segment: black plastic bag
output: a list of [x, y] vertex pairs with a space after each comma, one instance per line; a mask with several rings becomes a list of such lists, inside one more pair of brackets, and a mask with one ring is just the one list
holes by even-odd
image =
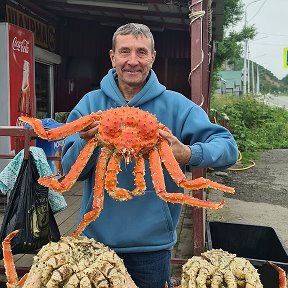
[[[19, 254], [33, 252], [39, 249], [44, 245], [51, 241], [59, 241], [60, 237], [60, 233], [55, 219], [48, 201], [48, 188], [41, 185], [37, 182], [39, 175], [34, 159], [30, 152], [28, 159], [24, 159], [15, 184], [13, 189], [10, 194], [2, 223], [0, 234], [0, 241], [1, 243], [8, 234], [15, 230], [20, 230], [20, 232], [11, 240], [12, 254]], [[0, 258], [3, 259], [2, 247], [1, 245]]]

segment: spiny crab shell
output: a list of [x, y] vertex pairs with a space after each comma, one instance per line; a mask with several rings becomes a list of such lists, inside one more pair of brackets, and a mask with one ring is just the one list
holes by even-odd
[[[223, 185], [202, 177], [195, 179], [188, 180], [182, 170], [174, 156], [168, 140], [160, 135], [160, 130], [164, 130], [172, 136], [172, 132], [153, 115], [138, 108], [125, 106], [102, 111], [97, 111], [79, 118], [62, 126], [49, 130], [45, 130], [40, 119], [22, 116], [18, 119], [24, 122], [29, 123], [40, 137], [49, 141], [60, 139], [82, 131], [93, 123], [99, 123], [98, 130], [94, 136], [86, 144], [80, 152], [75, 162], [61, 182], [48, 176], [39, 178], [38, 183], [59, 192], [64, 192], [70, 189], [77, 180], [96, 148], [102, 145], [96, 166], [94, 193], [92, 210], [87, 212], [83, 217], [73, 236], [79, 236], [86, 227], [99, 216], [103, 207], [104, 195], [104, 189], [114, 199], [118, 201], [127, 201], [134, 197], [143, 195], [146, 191], [145, 168], [145, 162], [144, 158], [148, 160], [151, 175], [156, 194], [163, 200], [172, 203], [180, 203], [205, 208], [218, 209], [224, 206], [224, 202], [215, 203], [193, 197], [186, 194], [166, 190], [162, 164], [164, 166], [177, 186], [189, 190], [197, 190], [205, 188], [212, 188], [230, 193], [235, 193], [234, 188]], [[131, 192], [124, 187], [118, 187], [117, 175], [121, 172], [121, 163], [122, 159], [128, 164], [132, 159], [135, 163], [133, 170], [135, 188]]]
[[131, 156], [137, 154], [141, 151], [147, 151], [157, 144], [159, 137], [159, 124], [156, 117], [151, 114], [134, 107], [121, 107], [119, 108], [109, 110], [105, 113], [101, 114], [101, 119], [99, 127], [98, 136], [97, 136], [101, 142], [107, 145], [108, 147], [113, 146], [115, 152], [122, 154], [124, 158], [127, 157], [129, 161]]
[[60, 241], [56, 242], [51, 242], [42, 247], [35, 257], [29, 273], [24, 283], [20, 284], [10, 273], [16, 270], [11, 256], [10, 242], [6, 244], [4, 261], [8, 280], [7, 287], [14, 288], [18, 287], [29, 288], [57, 288], [61, 287], [70, 288], [137, 288], [127, 271], [122, 259], [111, 249], [101, 243], [83, 236], [77, 237], [61, 237]]
[[221, 249], [213, 249], [201, 254], [201, 256], [194, 256], [187, 261], [183, 266], [182, 275], [181, 288], [198, 288], [203, 287], [220, 288], [224, 287], [235, 288], [239, 287], [254, 288], [263, 288], [259, 275], [255, 267], [246, 259], [235, 255]]

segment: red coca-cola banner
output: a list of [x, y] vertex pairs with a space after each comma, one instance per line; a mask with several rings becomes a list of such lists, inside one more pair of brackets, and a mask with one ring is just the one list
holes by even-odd
[[33, 49], [34, 45], [33, 40], [33, 33], [30, 31], [12, 24], [9, 24], [8, 29], [9, 60], [10, 107], [10, 125], [17, 125], [17, 118], [22, 115], [33, 116], [34, 114], [34, 60]]

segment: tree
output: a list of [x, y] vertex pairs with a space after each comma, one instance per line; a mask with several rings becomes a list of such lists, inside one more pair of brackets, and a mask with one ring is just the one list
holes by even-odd
[[283, 77], [281, 81], [286, 85], [288, 85], [288, 74], [284, 77]]
[[241, 31], [237, 32], [232, 29], [243, 17], [244, 13], [244, 5], [241, 0], [224, 0], [224, 37], [222, 41], [218, 43], [216, 52], [215, 57], [214, 68], [216, 72], [219, 71], [220, 67], [226, 62], [229, 64], [232, 64], [236, 61], [240, 59], [243, 49], [243, 41], [246, 39], [253, 39], [256, 34], [256, 30], [254, 26], [248, 26], [244, 27]]

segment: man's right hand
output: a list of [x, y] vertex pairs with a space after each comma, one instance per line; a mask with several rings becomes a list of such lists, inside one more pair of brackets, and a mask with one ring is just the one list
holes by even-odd
[[96, 136], [94, 135], [98, 133], [99, 125], [100, 122], [93, 122], [93, 123], [86, 127], [86, 128], [79, 132], [80, 138], [81, 138], [87, 141], [87, 142], [92, 139], [92, 138]]

